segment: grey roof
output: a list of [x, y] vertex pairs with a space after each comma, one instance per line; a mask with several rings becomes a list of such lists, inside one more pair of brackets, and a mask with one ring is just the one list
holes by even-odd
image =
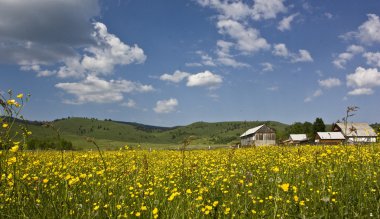
[[[360, 137], [365, 137], [369, 136], [376, 137], [377, 135], [375, 131], [374, 131], [372, 127], [370, 127], [368, 123], [347, 123], [347, 129], [346, 128], [344, 123], [336, 123], [336, 125], [340, 128], [342, 133], [346, 136], [351, 137], [359, 136]], [[346, 131], [347, 130], [347, 133], [345, 133]]]
[[294, 141], [307, 141], [308, 139], [306, 135], [307, 134], [290, 134], [290, 139]]
[[262, 125], [249, 129], [240, 136], [241, 137], [242, 137], [256, 133], [260, 128], [264, 126], [264, 124]]
[[326, 140], [345, 140], [345, 138], [341, 132], [317, 132], [317, 135], [321, 138], [319, 139]]

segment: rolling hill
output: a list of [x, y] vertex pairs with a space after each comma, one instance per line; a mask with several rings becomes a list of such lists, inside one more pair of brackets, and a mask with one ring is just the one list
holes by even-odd
[[70, 118], [58, 119], [48, 123], [54, 128], [45, 127], [46, 122], [39, 122], [25, 121], [26, 126], [33, 133], [31, 138], [43, 139], [56, 137], [58, 131], [61, 137], [72, 142], [75, 149], [84, 149], [91, 148], [92, 143], [86, 141], [86, 137], [94, 138], [97, 143], [104, 149], [112, 149], [121, 147], [127, 144], [131, 146], [141, 145], [142, 147], [169, 148], [176, 148], [181, 145], [184, 139], [190, 136], [193, 138], [192, 146], [229, 145], [239, 142], [239, 135], [248, 129], [265, 123], [276, 130], [280, 136], [288, 125], [273, 121], [253, 121], [217, 122], [213, 123], [203, 122], [197, 122], [186, 126], [166, 127], [153, 126], [136, 123], [106, 120], [100, 120], [92, 118], [86, 118], [68, 117]]

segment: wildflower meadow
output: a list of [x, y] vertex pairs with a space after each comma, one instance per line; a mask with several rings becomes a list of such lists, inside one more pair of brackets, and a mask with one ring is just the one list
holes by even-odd
[[[309, 145], [294, 147], [266, 146], [240, 149], [232, 148], [209, 150], [166, 150], [144, 150], [140, 148], [132, 149], [127, 146], [114, 151], [91, 150], [87, 151], [66, 151], [62, 150], [40, 151], [29, 151], [23, 139], [32, 134], [26, 130], [15, 133], [8, 132], [15, 121], [7, 117], [2, 117], [1, 124], [0, 179], [0, 218], [270, 218], [327, 218], [380, 217], [380, 194], [379, 190], [380, 164], [380, 144], [356, 146], [315, 146]], [[15, 98], [2, 101], [3, 113], [21, 119], [17, 116], [24, 100], [21, 94]]]

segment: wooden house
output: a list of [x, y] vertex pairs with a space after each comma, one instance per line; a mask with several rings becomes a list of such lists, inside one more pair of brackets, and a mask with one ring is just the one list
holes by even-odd
[[367, 123], [336, 123], [335, 125], [334, 123], [332, 130], [335, 132], [341, 132], [344, 136], [347, 143], [355, 144], [356, 143], [375, 143], [377, 138], [377, 135], [373, 128]]
[[315, 143], [318, 144], [322, 144], [335, 145], [342, 144], [345, 140], [345, 138], [341, 132], [317, 132], [316, 136], [315, 137]]
[[263, 124], [263, 125], [258, 126], [250, 129], [245, 132], [240, 136], [241, 140], [241, 146], [248, 146], [255, 145], [253, 146], [268, 145], [275, 145], [276, 143], [276, 135], [275, 130]]
[[289, 139], [288, 139], [282, 142], [285, 144], [295, 145], [299, 145], [308, 143], [309, 139], [308, 139], [306, 134], [290, 134]]

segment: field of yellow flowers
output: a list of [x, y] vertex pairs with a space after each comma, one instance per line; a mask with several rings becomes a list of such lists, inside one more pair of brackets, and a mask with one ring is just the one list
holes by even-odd
[[20, 217], [33, 218], [103, 218], [107, 217], [136, 218], [246, 218], [277, 217], [324, 218], [380, 217], [380, 145], [348, 146], [259, 147], [255, 148], [182, 151], [154, 151], [121, 149], [117, 151], [83, 151], [79, 152], [49, 151], [21, 151], [16, 145], [8, 150], [0, 152], [0, 218], [16, 218]]

